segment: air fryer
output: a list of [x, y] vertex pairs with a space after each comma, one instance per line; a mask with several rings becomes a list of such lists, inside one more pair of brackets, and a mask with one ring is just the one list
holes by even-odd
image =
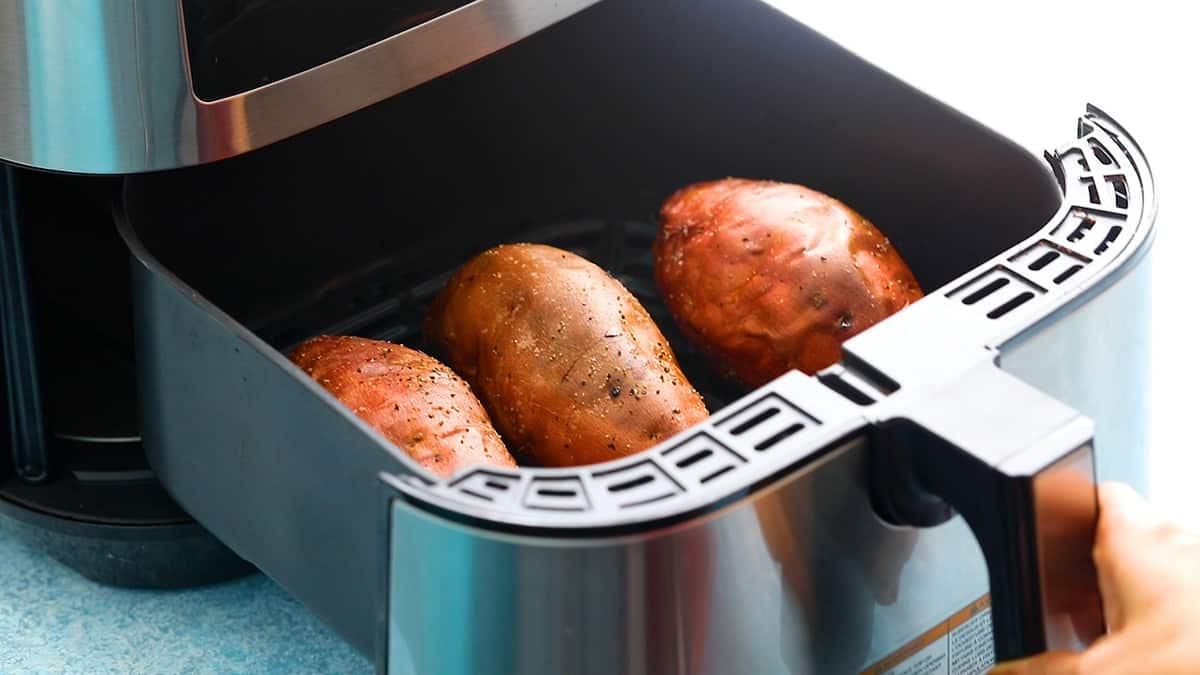
[[[1136, 142], [1097, 107], [1063, 123], [1068, 142], [1040, 158], [903, 83], [756, 0], [606, 0], [473, 64], [293, 138], [214, 164], [125, 177], [116, 209], [119, 232], [130, 249], [141, 437], [154, 474], [178, 504], [238, 555], [267, 573], [388, 673], [623, 672], [638, 673], [871, 672], [936, 661], [952, 672], [982, 672], [995, 659], [1085, 645], [1104, 631], [1090, 556], [1097, 478], [1144, 483], [1147, 258], [1156, 206], [1151, 175]], [[425, 472], [287, 360], [288, 349], [319, 332], [352, 334], [422, 346], [419, 323], [433, 294], [459, 265], [490, 245], [536, 240], [576, 251], [615, 274], [650, 310], [713, 411], [711, 419], [642, 453], [610, 463], [566, 469], [467, 470], [443, 481]], [[845, 343], [842, 361], [813, 377], [794, 371], [759, 389], [745, 390], [722, 379], [676, 329], [652, 282], [650, 249], [658, 204], [680, 185], [732, 175], [803, 183], [844, 200], [881, 227], [926, 288], [926, 298]]]

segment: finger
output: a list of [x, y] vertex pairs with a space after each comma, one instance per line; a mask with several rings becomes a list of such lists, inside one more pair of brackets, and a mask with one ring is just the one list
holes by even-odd
[[1155, 529], [1163, 524], [1162, 516], [1132, 488], [1125, 484], [1109, 482], [1098, 486], [1100, 515], [1093, 554], [1099, 588], [1103, 599], [1105, 617], [1111, 631], [1120, 631], [1137, 609], [1143, 588], [1154, 580], [1145, 578], [1146, 554]]
[[1048, 652], [1037, 656], [1015, 661], [1011, 661], [999, 664], [990, 671], [990, 675], [1076, 675], [1080, 672], [1080, 664], [1081, 654], [1065, 652]]
[[1107, 529], [1109, 533], [1121, 535], [1132, 532], [1143, 532], [1161, 522], [1162, 517], [1154, 507], [1129, 485], [1116, 482], [1107, 482], [1100, 485], [1098, 489], [1101, 525], [1101, 529]]

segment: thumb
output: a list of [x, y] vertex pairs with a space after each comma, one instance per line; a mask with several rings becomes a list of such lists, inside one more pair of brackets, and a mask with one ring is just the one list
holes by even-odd
[[1140, 532], [1150, 529], [1164, 521], [1164, 515], [1129, 485], [1116, 482], [1105, 482], [1098, 487], [1098, 494], [1102, 519], [1109, 520], [1107, 529], [1118, 534], [1129, 531]]
[[1080, 672], [1080, 660], [1083, 656], [1079, 653], [1063, 652], [1048, 652], [1033, 657], [999, 664], [990, 671], [990, 675], [1075, 675]]

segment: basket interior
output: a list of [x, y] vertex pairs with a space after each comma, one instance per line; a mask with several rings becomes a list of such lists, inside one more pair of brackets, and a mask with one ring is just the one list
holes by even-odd
[[543, 241], [576, 250], [619, 276], [659, 320], [690, 375], [716, 406], [735, 392], [709, 377], [664, 313], [649, 274], [649, 251], [658, 205], [675, 189], [695, 181], [734, 176], [799, 182], [836, 196], [867, 216], [889, 236], [929, 293], [1033, 232], [1052, 215], [1062, 196], [1045, 163], [1007, 140], [884, 73], [758, 0], [608, 0], [489, 58], [382, 103], [263, 150], [212, 165], [129, 178], [125, 190], [129, 220], [151, 254], [198, 292], [281, 350], [318, 332], [345, 332], [418, 343], [419, 314], [442, 279], [477, 252], [504, 241]]

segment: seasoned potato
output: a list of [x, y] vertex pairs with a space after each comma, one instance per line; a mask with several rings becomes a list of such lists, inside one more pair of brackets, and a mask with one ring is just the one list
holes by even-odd
[[687, 186], [670, 197], [660, 211], [660, 228], [654, 247], [656, 279], [669, 308], [684, 332], [713, 357], [718, 367], [747, 384], [756, 387], [792, 369], [814, 373], [840, 360], [842, 342], [923, 297], [917, 281], [888, 239], [866, 219], [838, 200], [800, 185], [732, 178]]
[[603, 269], [572, 253], [545, 245], [517, 244], [495, 247], [475, 257], [453, 276], [436, 300], [426, 320], [426, 334], [450, 365], [469, 381], [480, 396], [505, 439], [517, 455], [543, 465], [562, 466], [596, 463], [638, 452], [708, 416], [700, 396], [683, 375], [665, 338], [633, 295]]
[[462, 468], [477, 465], [513, 468], [516, 464], [491, 423], [483, 407], [465, 382], [443, 364], [422, 352], [396, 344], [348, 336], [319, 336], [306, 341], [292, 352], [291, 359], [361, 418], [402, 449], [423, 467], [445, 478]]

